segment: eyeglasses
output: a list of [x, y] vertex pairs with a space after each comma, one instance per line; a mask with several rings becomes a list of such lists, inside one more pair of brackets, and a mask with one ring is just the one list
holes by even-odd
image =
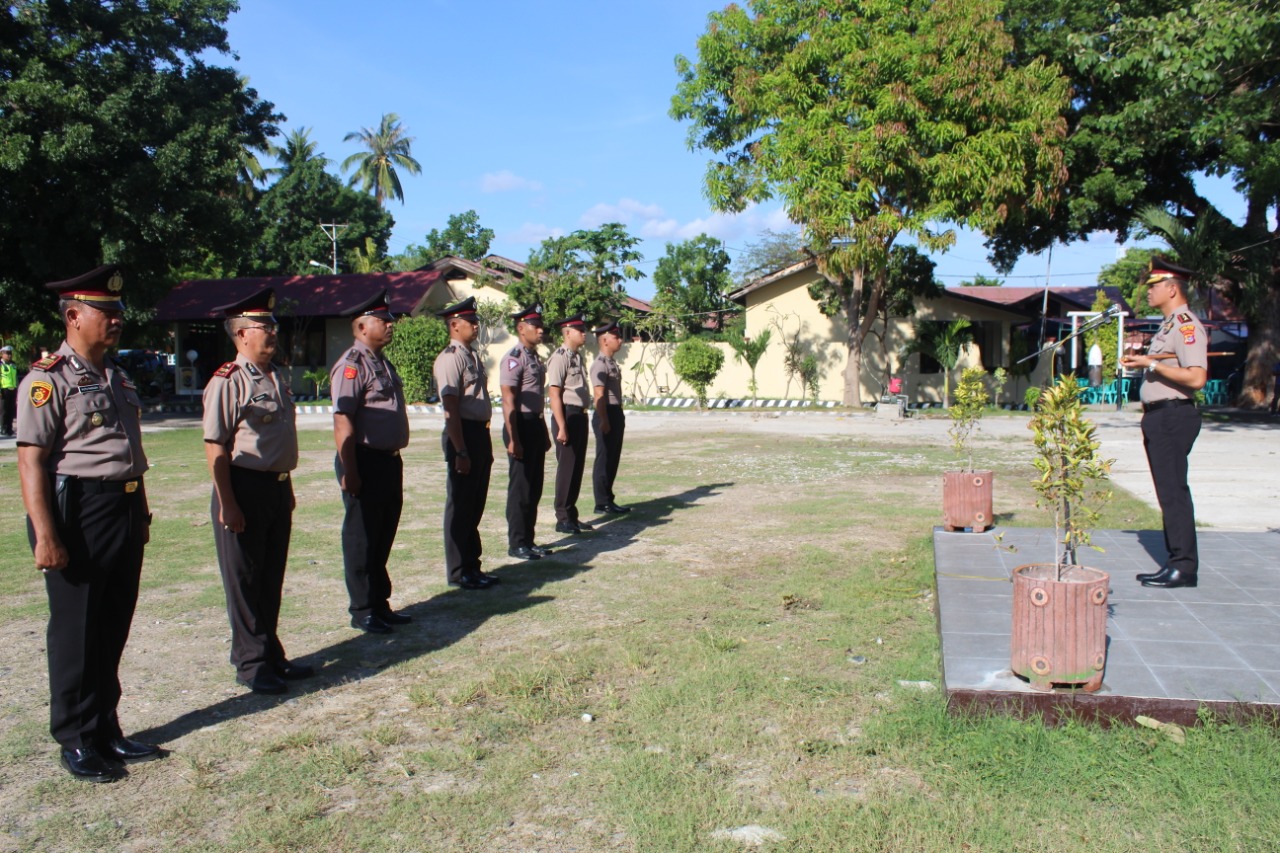
[[255, 324], [241, 327], [245, 329], [257, 329], [262, 331], [267, 334], [276, 334], [278, 331], [278, 325], [272, 324]]

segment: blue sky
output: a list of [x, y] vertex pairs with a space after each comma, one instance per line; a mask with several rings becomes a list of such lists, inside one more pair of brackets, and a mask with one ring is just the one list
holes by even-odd
[[[666, 115], [677, 81], [673, 61], [678, 53], [695, 59], [696, 38], [706, 30], [708, 14], [726, 4], [701, 0], [401, 0], [367, 0], [358, 4], [336, 0], [246, 0], [228, 23], [229, 42], [238, 59], [225, 58], [286, 118], [282, 132], [306, 126], [337, 174], [339, 163], [358, 148], [342, 139], [348, 132], [377, 127], [383, 113], [396, 112], [413, 138], [413, 153], [424, 169], [420, 176], [401, 175], [406, 204], [387, 203], [396, 223], [389, 251], [398, 252], [445, 224], [449, 215], [475, 209], [483, 225], [496, 231], [491, 251], [522, 261], [543, 238], [618, 220], [643, 239], [641, 271], [650, 274], [668, 243], [707, 233], [722, 239], [734, 257], [763, 230], [790, 227], [780, 206], [769, 203], [733, 217], [712, 212], [702, 194], [706, 154], [688, 150], [685, 127]], [[1054, 249], [1051, 283], [1084, 285], [1117, 256], [1116, 242], [1107, 234]], [[964, 234], [951, 252], [935, 257], [942, 282], [953, 285], [978, 273], [994, 276], [979, 236]], [[1008, 284], [1039, 285], [1045, 281], [1046, 258], [1028, 256], [1012, 271]], [[653, 289], [647, 280], [627, 286], [632, 295], [649, 298]]]

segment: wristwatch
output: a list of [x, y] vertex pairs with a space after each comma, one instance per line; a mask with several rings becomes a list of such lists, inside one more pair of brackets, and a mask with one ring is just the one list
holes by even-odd
[[462, 458], [469, 458], [468, 452], [464, 449], [455, 451], [455, 456]]

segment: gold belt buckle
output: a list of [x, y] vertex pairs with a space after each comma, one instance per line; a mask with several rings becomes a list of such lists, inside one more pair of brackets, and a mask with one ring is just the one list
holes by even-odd
[[135, 480], [125, 482], [124, 487], [124, 492], [127, 494], [131, 494], [138, 490], [139, 485], [139, 481]]
[[277, 475], [277, 481], [282, 482], [289, 480], [289, 472], [282, 472]]

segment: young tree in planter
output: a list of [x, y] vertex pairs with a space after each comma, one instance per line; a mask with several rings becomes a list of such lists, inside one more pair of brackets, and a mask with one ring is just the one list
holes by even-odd
[[[993, 472], [989, 470], [979, 472], [974, 469], [971, 438], [991, 398], [986, 382], [986, 371], [980, 367], [972, 367], [964, 370], [949, 409], [952, 424], [949, 430], [954, 448], [959, 456], [967, 458], [967, 467], [960, 471], [948, 471], [943, 474], [943, 497], [944, 527], [948, 530], [972, 529], [975, 533], [985, 531], [993, 522]], [[1002, 370], [997, 372], [995, 381], [997, 393], [1007, 379]]]
[[694, 390], [700, 408], [705, 408], [707, 403], [707, 390], [722, 367], [725, 355], [717, 348], [698, 338], [691, 338], [678, 344], [672, 359], [673, 368], [681, 380], [689, 384]]
[[[973, 472], [974, 466], [971, 439], [992, 398], [985, 381], [987, 374], [982, 367], [971, 367], [964, 370], [957, 385], [952, 403], [948, 411], [953, 424], [949, 429], [953, 447], [959, 456], [967, 460], [966, 471]], [[996, 397], [1007, 380], [1007, 376], [1003, 369], [997, 369], [994, 375]]]

